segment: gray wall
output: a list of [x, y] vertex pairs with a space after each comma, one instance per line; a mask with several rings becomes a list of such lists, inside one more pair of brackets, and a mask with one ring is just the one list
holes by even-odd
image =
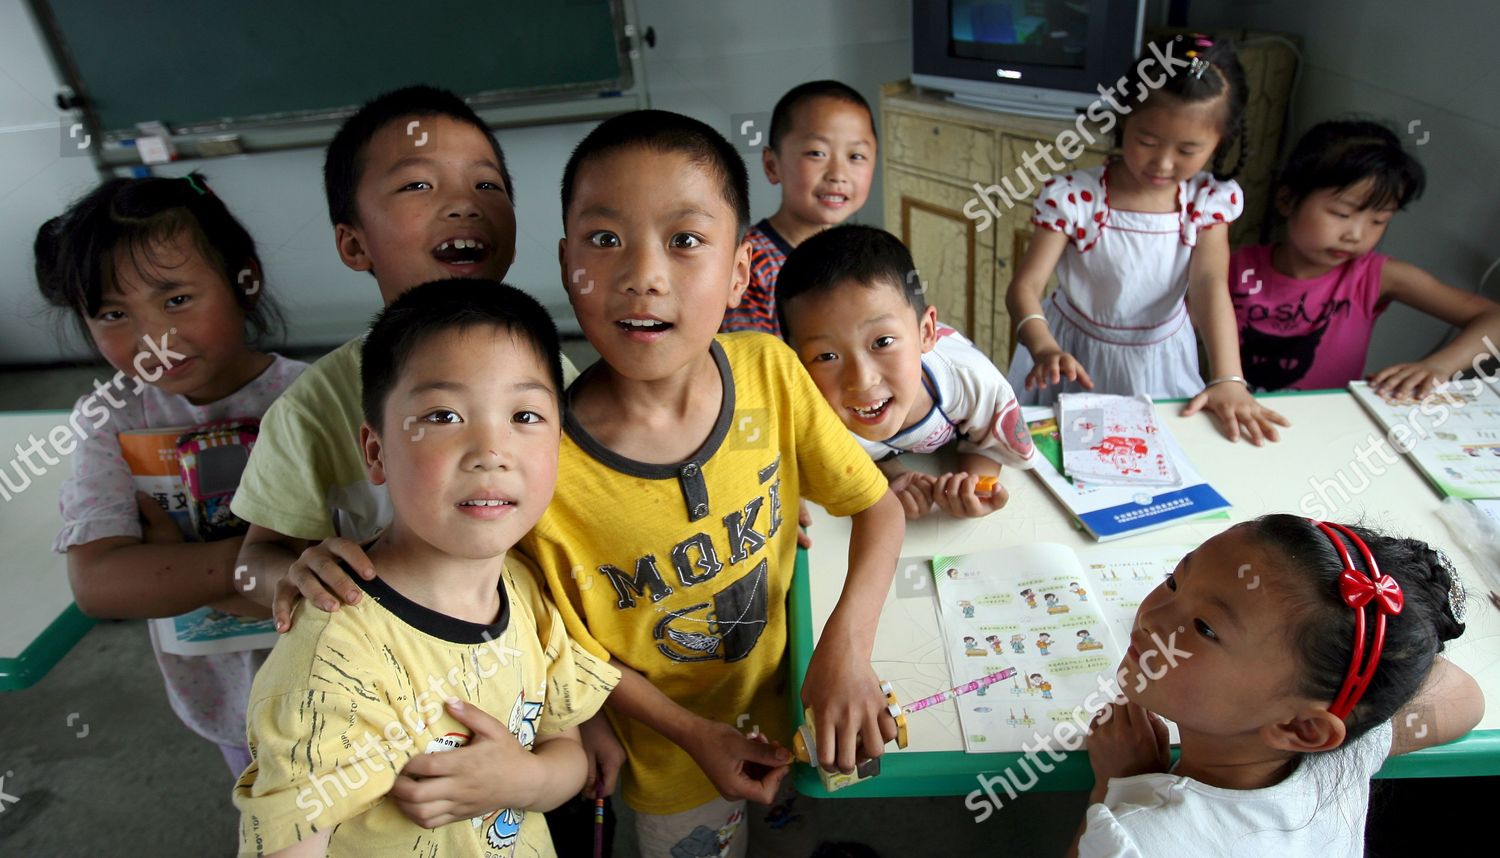
[[[907, 0], [760, 0], [754, 3], [636, 0], [639, 24], [656, 28], [657, 47], [644, 52], [651, 105], [693, 115], [732, 135], [731, 117], [769, 113], [781, 92], [802, 81], [826, 77], [844, 79], [876, 103], [880, 84], [910, 75], [909, 6]], [[0, 308], [0, 364], [47, 362], [87, 353], [75, 339], [60, 340], [35, 291], [30, 246], [38, 225], [99, 179], [87, 157], [62, 157], [61, 115], [51, 102], [59, 85], [23, 0], [0, 0]], [[255, 236], [270, 274], [269, 287], [289, 312], [288, 341], [296, 346], [339, 343], [356, 334], [380, 303], [371, 278], [345, 270], [335, 252], [321, 186], [322, 150], [298, 150], [165, 165], [158, 173], [175, 176], [199, 168]], [[509, 278], [551, 307], [564, 330], [576, 330], [558, 276], [555, 245], [561, 233], [557, 188], [567, 154], [591, 124], [565, 124], [501, 131], [500, 137], [517, 184], [517, 259]], [[752, 210], [756, 217], [770, 214], [779, 201], [778, 191], [766, 182], [755, 154], [751, 154]], [[877, 185], [859, 221], [881, 223], [880, 191]]]
[[[1473, 291], [1500, 256], [1500, 196], [1493, 192], [1500, 163], [1500, 137], [1491, 84], [1495, 76], [1493, 35], [1500, 30], [1500, 5], [1490, 0], [1436, 0], [1422, 5], [1400, 0], [1194, 0], [1190, 23], [1201, 28], [1240, 27], [1300, 34], [1303, 44], [1303, 71], [1294, 106], [1294, 132], [1299, 133], [1317, 122], [1351, 112], [1383, 119], [1399, 131], [1427, 170], [1428, 186], [1423, 198], [1393, 219], [1379, 250], [1423, 268], [1450, 285]], [[1407, 308], [1395, 305], [1378, 323], [1366, 367], [1373, 371], [1394, 362], [1415, 359], [1431, 351], [1448, 333], [1447, 326]], [[1500, 274], [1490, 274], [1481, 291], [1492, 300], [1500, 296]]]

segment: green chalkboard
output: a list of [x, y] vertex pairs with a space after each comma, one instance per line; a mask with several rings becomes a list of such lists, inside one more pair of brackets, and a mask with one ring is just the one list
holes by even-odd
[[445, 87], [481, 104], [596, 96], [628, 88], [632, 82], [621, 0], [424, 0], [134, 0], [32, 0], [32, 7], [95, 129], [107, 134], [132, 129], [139, 122], [160, 121], [175, 131], [306, 121], [338, 115], [381, 92], [419, 81]]

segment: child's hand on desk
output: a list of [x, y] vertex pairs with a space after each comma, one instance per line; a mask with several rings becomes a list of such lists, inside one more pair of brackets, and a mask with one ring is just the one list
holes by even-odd
[[322, 611], [331, 612], [338, 610], [340, 603], [356, 604], [363, 593], [338, 563], [341, 559], [366, 580], [374, 579], [374, 566], [356, 541], [335, 537], [308, 547], [290, 567], [286, 576], [278, 582], [271, 610], [279, 632], [290, 631], [292, 610], [298, 598], [307, 598]]
[[826, 636], [813, 651], [803, 683], [803, 703], [812, 709], [816, 729], [815, 742], [818, 752], [818, 764], [825, 769], [851, 773], [861, 759], [880, 757], [884, 752], [886, 743], [897, 737], [896, 723], [887, 710], [887, 701], [880, 689], [880, 682], [868, 660], [853, 658], [852, 648], [834, 646], [836, 641]]
[[1052, 349], [1033, 354], [1034, 368], [1027, 376], [1025, 383], [1025, 390], [1039, 389], [1058, 383], [1063, 379], [1078, 382], [1085, 390], [1092, 390], [1094, 385], [1091, 379], [1080, 363], [1071, 354], [1059, 349]]
[[943, 475], [935, 479], [932, 486], [932, 498], [939, 508], [956, 518], [976, 518], [985, 516], [1002, 508], [1008, 500], [1008, 492], [997, 480], [987, 496], [980, 496], [978, 486], [981, 475], [962, 471]]
[[704, 719], [702, 729], [693, 730], [685, 748], [723, 797], [731, 801], [743, 799], [762, 804], [773, 804], [782, 781], [790, 771], [791, 755], [782, 745], [769, 743], [763, 738], [753, 739], [743, 735], [731, 725]]
[[602, 780], [604, 795], [613, 795], [620, 770], [626, 761], [626, 754], [607, 717], [602, 712], [580, 725], [581, 742], [588, 761], [586, 778], [579, 796], [591, 800], [595, 798], [595, 780]]
[[933, 490], [935, 478], [930, 475], [916, 471], [904, 470], [889, 480], [889, 489], [899, 500], [906, 518], [910, 520], [918, 519], [931, 511], [934, 505]]
[[1379, 393], [1400, 400], [1425, 396], [1429, 392], [1437, 385], [1447, 381], [1450, 376], [1428, 360], [1392, 365], [1380, 371], [1369, 378], [1369, 384]]
[[1086, 741], [1086, 746], [1095, 776], [1095, 786], [1091, 801], [1101, 801], [1110, 779], [1150, 773], [1166, 772], [1170, 767], [1170, 743], [1168, 727], [1161, 718], [1134, 703], [1111, 702], [1105, 709], [1096, 714]]
[[1241, 383], [1226, 381], [1208, 387], [1190, 400], [1181, 413], [1183, 417], [1191, 416], [1201, 410], [1206, 410], [1215, 417], [1223, 434], [1231, 441], [1237, 441], [1242, 433], [1256, 446], [1262, 446], [1267, 439], [1273, 442], [1280, 440], [1276, 426], [1289, 427], [1291, 422], [1277, 412], [1260, 404]]
[[431, 829], [451, 822], [483, 816], [499, 808], [527, 808], [536, 802], [537, 786], [546, 776], [536, 755], [522, 747], [505, 725], [470, 703], [455, 707], [450, 701], [446, 711], [474, 732], [469, 744], [452, 750], [434, 753], [420, 753], [410, 759], [397, 778], [389, 794], [403, 814], [420, 826]]

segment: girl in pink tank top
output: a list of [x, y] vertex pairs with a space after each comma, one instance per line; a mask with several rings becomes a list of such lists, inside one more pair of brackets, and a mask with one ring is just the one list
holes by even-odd
[[1369, 377], [1372, 385], [1391, 397], [1419, 396], [1493, 354], [1500, 357], [1500, 305], [1445, 284], [1419, 268], [1373, 251], [1393, 214], [1422, 194], [1425, 172], [1392, 131], [1374, 122], [1333, 120], [1313, 127], [1300, 139], [1278, 179], [1277, 207], [1288, 223], [1282, 244], [1241, 247], [1231, 258], [1230, 280], [1245, 376], [1255, 390], [1339, 388], [1362, 377], [1374, 321], [1392, 300], [1405, 303], [1462, 330], [1452, 342], [1415, 362], [1392, 364]]

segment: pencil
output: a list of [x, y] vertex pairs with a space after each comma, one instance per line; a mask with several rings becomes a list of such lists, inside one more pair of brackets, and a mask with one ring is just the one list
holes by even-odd
[[1016, 673], [1015, 668], [1007, 668], [988, 675], [937, 693], [928, 697], [902, 706], [902, 712], [907, 713], [913, 713], [960, 695], [965, 694], [1012, 676]]
[[603, 854], [604, 822], [604, 815], [605, 799], [603, 779], [601, 775], [596, 775], [594, 818], [594, 858], [602, 858]]

